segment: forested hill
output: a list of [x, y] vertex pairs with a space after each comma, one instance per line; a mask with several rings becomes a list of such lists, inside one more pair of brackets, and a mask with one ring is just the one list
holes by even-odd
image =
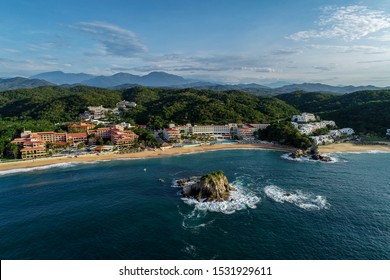
[[138, 105], [126, 115], [125, 120], [132, 120], [140, 124], [166, 125], [171, 121], [181, 124], [188, 122], [199, 124], [220, 124], [239, 121], [250, 122], [266, 122], [277, 119], [289, 117], [299, 111], [277, 98], [262, 98], [240, 91], [216, 92], [207, 90], [185, 89], [169, 89], [137, 87], [126, 90], [114, 90], [83, 86], [67, 88], [54, 86], [48, 86], [31, 89], [22, 89], [0, 92], [0, 119], [18, 121], [25, 120], [45, 120], [55, 123], [76, 120], [78, 115], [92, 105], [102, 105], [106, 107], [115, 107], [116, 103], [122, 100], [135, 101]]
[[135, 110], [131, 112], [132, 116], [137, 123], [146, 123], [152, 119], [156, 119], [167, 121], [172, 121], [178, 123], [213, 124], [222, 124], [241, 121], [252, 123], [267, 122], [278, 119], [287, 118], [299, 111], [282, 101], [275, 98], [266, 98], [258, 97], [248, 93], [240, 91], [234, 91], [220, 92], [207, 90], [185, 89], [154, 89], [139, 87], [130, 89], [125, 90], [123, 94], [124, 99], [135, 101], [138, 105]]
[[390, 128], [390, 90], [376, 90], [374, 91], [360, 91], [348, 94], [337, 96], [327, 94], [315, 93], [296, 92], [287, 94], [278, 95], [277, 98], [284, 101], [302, 111], [311, 112], [319, 115], [324, 119], [330, 119], [335, 121], [340, 126], [347, 127], [351, 127], [362, 133], [375, 133], [380, 135], [384, 135], [386, 129]]

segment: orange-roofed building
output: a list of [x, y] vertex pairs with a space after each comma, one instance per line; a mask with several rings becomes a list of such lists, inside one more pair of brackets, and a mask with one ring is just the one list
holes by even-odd
[[96, 126], [95, 124], [85, 123], [81, 122], [79, 123], [73, 124], [69, 124], [68, 126], [68, 130], [71, 131], [83, 132], [87, 132], [87, 131], [95, 128]]
[[20, 150], [22, 159], [30, 159], [44, 157], [47, 155], [46, 150], [46, 148], [44, 147], [38, 146], [40, 147], [27, 147], [23, 148]]
[[86, 142], [88, 139], [88, 137], [87, 132], [80, 132], [78, 133], [67, 133], [66, 142], [71, 142], [69, 143], [77, 144], [82, 142]]
[[99, 128], [92, 130], [88, 130], [88, 135], [95, 134], [95, 137], [98, 138], [109, 139], [111, 136], [111, 128]]

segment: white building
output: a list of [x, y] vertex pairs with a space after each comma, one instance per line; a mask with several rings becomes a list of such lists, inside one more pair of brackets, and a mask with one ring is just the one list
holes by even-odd
[[[322, 121], [320, 122], [314, 122], [310, 123], [298, 124], [298, 129], [302, 134], [309, 135], [313, 133], [317, 130], [319, 129], [326, 128], [329, 126], [333, 127], [334, 125], [335, 127], [335, 122], [333, 121]], [[296, 128], [297, 123], [293, 122], [292, 123]]]
[[330, 130], [329, 133], [329, 135], [333, 137], [334, 138], [342, 137], [341, 136], [342, 134], [340, 130]]
[[129, 108], [133, 108], [137, 106], [138, 105], [134, 102], [131, 102], [124, 100], [121, 101], [116, 104], [117, 109], [118, 108], [120, 108], [124, 109]]
[[353, 135], [355, 133], [353, 129], [351, 128], [343, 128], [341, 130], [340, 128], [340, 132], [343, 134], [348, 135]]
[[390, 129], [387, 129], [386, 136], [390, 136]]
[[88, 106], [88, 110], [89, 112], [90, 118], [98, 120], [99, 119], [105, 118], [105, 113], [109, 111], [112, 111], [112, 109], [105, 108], [101, 105], [99, 106]]
[[189, 132], [189, 133], [195, 136], [208, 136], [212, 138], [225, 138], [229, 139], [231, 138], [231, 134], [233, 127], [229, 125], [208, 125], [198, 126], [197, 125], [190, 127]]
[[329, 135], [321, 135], [317, 136], [311, 136], [311, 137], [316, 145], [322, 145], [334, 143], [334, 139]]
[[175, 141], [180, 142], [181, 136], [180, 130], [176, 128], [166, 128], [162, 130], [163, 136], [167, 141]]
[[309, 122], [313, 122], [316, 121], [316, 118], [314, 114], [310, 113], [303, 113], [300, 115], [293, 115], [291, 119], [292, 122], [305, 123]]

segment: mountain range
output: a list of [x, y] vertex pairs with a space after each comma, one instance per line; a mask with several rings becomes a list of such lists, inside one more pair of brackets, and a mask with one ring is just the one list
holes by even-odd
[[170, 74], [163, 72], [152, 72], [144, 76], [140, 76], [127, 73], [119, 73], [109, 76], [99, 76], [83, 73], [65, 73], [61, 71], [52, 71], [43, 73], [26, 78], [19, 77], [7, 79], [0, 79], [0, 91], [22, 88], [32, 88], [49, 85], [61, 85], [67, 87], [80, 84], [90, 86], [115, 89], [122, 89], [131, 88], [139, 85], [149, 87], [195, 88], [196, 89], [203, 89], [219, 91], [240, 90], [259, 95], [275, 95], [297, 91], [313, 92], [317, 92], [335, 94], [344, 94], [364, 90], [378, 90], [383, 88], [372, 86], [334, 86], [318, 83], [291, 84], [273, 88], [253, 83], [249, 84], [236, 84], [236, 85], [189, 80], [177, 75]]
[[29, 79], [21, 77], [14, 77], [16, 78], [0, 79], [0, 91], [10, 90], [14, 89], [25, 88], [34, 88], [43, 86], [54, 85], [54, 84], [49, 82], [45, 80], [37, 79]]

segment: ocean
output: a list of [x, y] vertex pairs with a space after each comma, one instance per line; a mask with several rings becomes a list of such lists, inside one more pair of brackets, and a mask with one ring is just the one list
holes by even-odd
[[[0, 171], [0, 259], [227, 259], [390, 259], [390, 155], [386, 153], [333, 153], [334, 163], [286, 160], [281, 152], [262, 150], [225, 150], [159, 158], [132, 160], [117, 160], [102, 162], [74, 164], [63, 164], [30, 170]], [[229, 181], [238, 191], [233, 195], [234, 201], [219, 203], [199, 203], [192, 200], [183, 200], [173, 185], [175, 179], [197, 176], [216, 170], [223, 170]]]

